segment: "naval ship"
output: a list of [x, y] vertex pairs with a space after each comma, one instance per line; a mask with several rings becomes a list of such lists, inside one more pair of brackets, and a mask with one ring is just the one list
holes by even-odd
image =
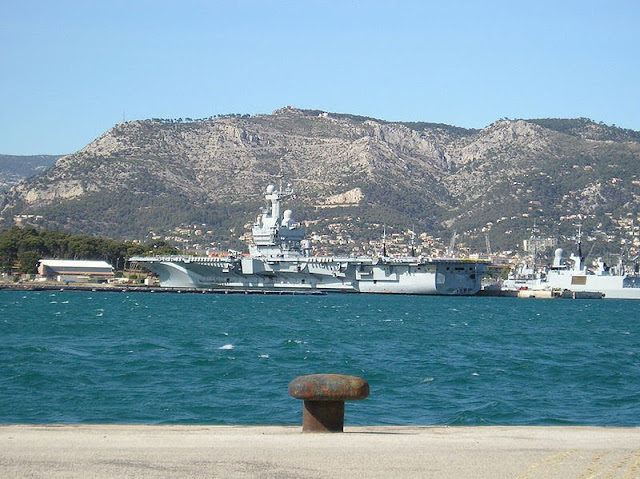
[[582, 253], [581, 229], [578, 229], [576, 245], [578, 254], [571, 252], [568, 263], [564, 258], [564, 251], [560, 248], [556, 249], [552, 266], [544, 268], [532, 268], [525, 266], [514, 271], [503, 284], [503, 291], [527, 291], [526, 295], [533, 296], [540, 292], [550, 292], [595, 293], [606, 299], [640, 299], [640, 275], [638, 275], [638, 265], [634, 265], [632, 272], [628, 271], [620, 255], [620, 261], [618, 265], [609, 267], [601, 258], [597, 258], [594, 269], [590, 270], [586, 264], [586, 256]]
[[247, 256], [233, 251], [228, 256], [214, 257], [192, 256], [140, 256], [129, 259], [156, 274], [162, 287], [277, 292], [304, 292], [311, 293], [336, 292], [442, 295], [472, 295], [480, 290], [482, 277], [487, 272], [487, 261], [458, 258], [387, 257], [385, 250], [381, 256], [362, 257], [312, 256], [310, 240], [305, 239], [304, 227], [293, 219], [291, 209], [281, 211], [283, 201], [293, 197], [294, 193], [290, 184], [283, 188], [282, 184], [277, 188], [272, 184], [266, 188], [265, 197], [267, 205], [252, 226], [252, 239]]

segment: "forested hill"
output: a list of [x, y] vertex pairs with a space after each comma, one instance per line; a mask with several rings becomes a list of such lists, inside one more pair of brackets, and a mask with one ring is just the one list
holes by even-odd
[[478, 131], [428, 122], [392, 122], [350, 115], [285, 107], [268, 115], [233, 115], [197, 120], [148, 120], [120, 123], [78, 152], [60, 159], [54, 167], [14, 187], [4, 198], [2, 217], [5, 225], [21, 223], [115, 238], [142, 239], [147, 237], [178, 238], [199, 233], [201, 243], [237, 246], [247, 226], [259, 211], [265, 186], [276, 181], [280, 171], [298, 192], [298, 199], [290, 205], [299, 220], [308, 220], [307, 230], [317, 243], [329, 238], [340, 238], [330, 247], [345, 250], [367, 249], [370, 242], [378, 240], [385, 225], [388, 233], [403, 236], [410, 229], [423, 238], [432, 236], [447, 244], [455, 230], [458, 243], [483, 251], [488, 238], [494, 250], [514, 249], [529, 235], [533, 222], [548, 236], [569, 237], [580, 222], [585, 232], [613, 251], [634, 243], [640, 196], [640, 133], [583, 119], [501, 119]]

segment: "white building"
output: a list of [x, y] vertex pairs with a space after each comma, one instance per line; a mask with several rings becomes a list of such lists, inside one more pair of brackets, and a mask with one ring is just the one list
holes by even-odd
[[88, 281], [91, 280], [105, 281], [114, 277], [113, 267], [108, 263], [104, 261], [86, 260], [70, 260], [48, 259], [40, 259], [38, 269], [38, 277], [45, 279], [49, 279], [64, 282]]

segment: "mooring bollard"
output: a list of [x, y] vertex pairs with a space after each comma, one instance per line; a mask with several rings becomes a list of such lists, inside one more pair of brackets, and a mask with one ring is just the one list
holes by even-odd
[[345, 400], [361, 400], [367, 398], [369, 394], [369, 384], [363, 379], [353, 376], [330, 374], [316, 374], [297, 377], [289, 384], [288, 391], [293, 398], [304, 400], [303, 411], [303, 432], [343, 432]]

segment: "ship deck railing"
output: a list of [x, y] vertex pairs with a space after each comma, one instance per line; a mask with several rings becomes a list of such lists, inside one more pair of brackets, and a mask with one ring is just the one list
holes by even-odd
[[[491, 261], [481, 259], [463, 258], [451, 258], [429, 257], [422, 256], [414, 257], [389, 257], [377, 256], [375, 257], [359, 256], [271, 256], [259, 256], [255, 257], [247, 256], [245, 258], [260, 259], [268, 261], [297, 261], [301, 263], [318, 263], [341, 262], [368, 264], [420, 264], [440, 262], [441, 263], [480, 263], [487, 264]], [[176, 261], [185, 262], [206, 263], [233, 262], [238, 260], [245, 256], [229, 255], [225, 256], [205, 256], [183, 255], [170, 255], [166, 256], [141, 256], [131, 257], [128, 261], [137, 262], [172, 262]]]

